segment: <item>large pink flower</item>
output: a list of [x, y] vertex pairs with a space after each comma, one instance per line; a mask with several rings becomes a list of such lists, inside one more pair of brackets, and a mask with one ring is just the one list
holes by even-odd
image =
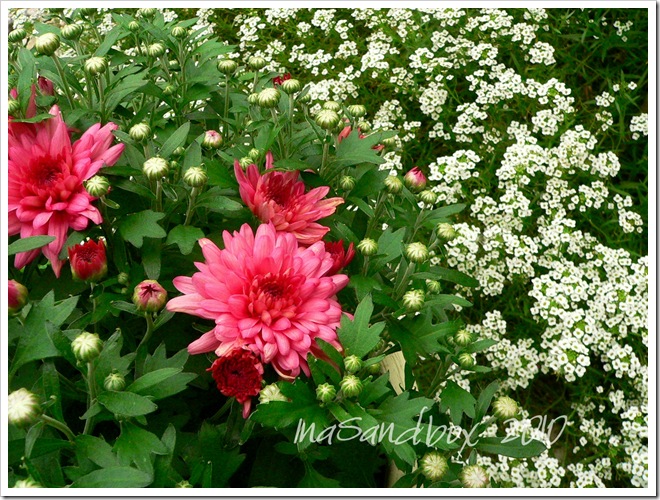
[[118, 128], [112, 122], [102, 127], [97, 123], [89, 129], [72, 145], [67, 128], [57, 106], [53, 106], [50, 111], [52, 118], [36, 123], [18, 123], [10, 119], [9, 124], [8, 157], [8, 202], [8, 236], [20, 234], [22, 238], [37, 235], [52, 235], [57, 239], [41, 249], [16, 254], [15, 266], [20, 269], [37, 257], [40, 251], [50, 260], [55, 274], [58, 278], [63, 264], [58, 256], [65, 242], [68, 229], [84, 230], [90, 220], [98, 225], [102, 222], [101, 213], [90, 203], [95, 200], [83, 187], [83, 182], [96, 174], [101, 167], [115, 164], [125, 147], [121, 144], [110, 147], [113, 140], [112, 131]]
[[261, 225], [254, 234], [249, 225], [245, 224], [233, 236], [226, 230], [223, 235], [225, 249], [221, 250], [207, 238], [199, 241], [207, 263], [195, 263], [199, 271], [191, 277], [178, 277], [174, 279], [174, 286], [185, 295], [170, 300], [166, 309], [215, 320], [215, 328], [190, 344], [187, 350], [192, 354], [214, 351], [219, 357], [236, 348], [247, 348], [260, 357], [262, 363], [270, 363], [283, 378], [293, 379], [302, 371], [309, 375], [306, 359], [308, 354], [323, 355], [314, 339], [320, 338], [341, 350], [336, 333], [342, 312], [334, 295], [348, 283], [347, 275], [324, 276], [333, 265], [333, 256], [325, 250], [324, 242], [318, 242], [307, 248], [300, 247], [293, 234], [278, 232], [271, 223]]
[[273, 166], [273, 156], [269, 151], [266, 156], [266, 174], [260, 175], [257, 166], [253, 164], [247, 167], [247, 176], [240, 167], [239, 163], [235, 161], [235, 174], [238, 181], [241, 197], [255, 215], [263, 222], [272, 222], [277, 230], [293, 233], [301, 244], [310, 245], [322, 239], [330, 229], [315, 222], [334, 213], [337, 206], [345, 201], [339, 197], [324, 199], [330, 188], [326, 186], [315, 188], [305, 194], [305, 184], [298, 179], [299, 171], [282, 172], [271, 170]]

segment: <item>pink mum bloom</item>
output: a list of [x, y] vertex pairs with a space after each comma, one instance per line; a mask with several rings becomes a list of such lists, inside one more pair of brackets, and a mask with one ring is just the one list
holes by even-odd
[[8, 227], [9, 236], [20, 234], [22, 238], [38, 235], [55, 235], [55, 240], [41, 249], [16, 254], [15, 266], [20, 269], [33, 260], [42, 252], [51, 262], [55, 275], [59, 277], [64, 260], [60, 260], [58, 256], [65, 242], [69, 227], [79, 232], [86, 228], [90, 220], [95, 224], [100, 224], [102, 220], [100, 212], [90, 203], [95, 200], [84, 188], [83, 182], [96, 174], [101, 167], [114, 164], [124, 149], [123, 143], [110, 147], [113, 140], [112, 131], [118, 127], [111, 122], [102, 127], [97, 123], [89, 129], [72, 145], [67, 128], [57, 106], [53, 106], [50, 111], [52, 118], [36, 123], [19, 123], [9, 120], [8, 160]]
[[235, 174], [238, 181], [241, 198], [262, 222], [272, 222], [277, 231], [292, 232], [302, 245], [310, 245], [322, 239], [330, 229], [315, 222], [334, 213], [337, 206], [344, 202], [343, 198], [337, 197], [323, 200], [330, 188], [326, 186], [315, 188], [305, 194], [305, 184], [298, 179], [299, 171], [283, 172], [273, 171], [273, 155], [269, 151], [266, 155], [266, 173], [260, 176], [257, 165], [248, 166], [246, 175], [236, 160], [235, 165]]
[[340, 274], [325, 276], [334, 263], [332, 255], [326, 251], [324, 242], [318, 242], [307, 248], [300, 247], [293, 234], [277, 232], [273, 224], [261, 224], [255, 235], [249, 225], [245, 224], [232, 235], [226, 230], [223, 234], [225, 249], [221, 250], [207, 238], [199, 241], [207, 263], [195, 263], [199, 271], [191, 277], [178, 277], [173, 280], [175, 287], [185, 295], [170, 300], [166, 309], [215, 320], [215, 328], [190, 344], [188, 350], [191, 355], [213, 351], [221, 357], [235, 348], [249, 349], [265, 363], [270, 363], [283, 378], [293, 379], [302, 371], [309, 376], [306, 358], [309, 353], [319, 356], [324, 355], [314, 340], [320, 338], [341, 350], [336, 333], [342, 313], [341, 308], [334, 295], [348, 283], [348, 276]]

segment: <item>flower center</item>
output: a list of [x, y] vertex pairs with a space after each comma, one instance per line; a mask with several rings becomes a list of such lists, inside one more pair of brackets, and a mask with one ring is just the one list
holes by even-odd
[[85, 247], [79, 250], [76, 255], [76, 259], [89, 263], [94, 262], [98, 256], [98, 252], [94, 249]]
[[270, 273], [254, 276], [247, 295], [249, 300], [248, 311], [256, 318], [260, 318], [264, 323], [269, 324], [283, 316], [289, 318], [295, 316], [295, 307], [298, 302], [297, 291], [305, 277], [290, 275], [292, 271], [288, 270], [277, 275]]
[[39, 168], [33, 171], [34, 175], [33, 180], [39, 187], [46, 188], [50, 187], [57, 182], [57, 181], [62, 175], [61, 169], [57, 166], [50, 164], [45, 165], [39, 165]]
[[291, 196], [289, 186], [286, 186], [284, 180], [281, 175], [275, 175], [270, 178], [266, 188], [265, 197], [273, 201], [281, 207], [285, 207], [289, 204]]

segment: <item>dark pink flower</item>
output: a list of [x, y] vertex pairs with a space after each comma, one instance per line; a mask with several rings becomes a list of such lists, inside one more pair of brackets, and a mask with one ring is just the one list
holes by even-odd
[[293, 234], [276, 231], [273, 223], [261, 225], [254, 234], [248, 223], [232, 235], [226, 230], [223, 234], [225, 248], [221, 250], [208, 239], [198, 240], [207, 263], [195, 263], [199, 271], [191, 277], [180, 276], [173, 280], [174, 286], [184, 294], [169, 301], [166, 309], [214, 320], [216, 327], [188, 346], [191, 355], [213, 351], [220, 357], [236, 348], [246, 348], [258, 355], [262, 363], [270, 363], [281, 376], [288, 379], [295, 378], [302, 371], [308, 375], [307, 354], [322, 356], [322, 352], [314, 340], [321, 339], [341, 349], [336, 333], [343, 312], [334, 295], [348, 283], [348, 277], [340, 274], [326, 276], [334, 263], [332, 255], [325, 251], [325, 244], [319, 241], [307, 248], [300, 247]]
[[53, 106], [50, 111], [52, 118], [36, 123], [19, 123], [9, 120], [8, 157], [8, 236], [20, 234], [22, 238], [38, 235], [55, 235], [55, 240], [41, 249], [16, 254], [15, 266], [20, 269], [33, 260], [42, 252], [51, 262], [55, 275], [59, 276], [64, 261], [59, 259], [59, 254], [65, 242], [69, 228], [79, 231], [86, 229], [90, 220], [96, 225], [102, 222], [101, 215], [91, 202], [95, 200], [84, 188], [83, 182], [96, 174], [101, 167], [114, 165], [125, 147], [121, 144], [110, 147], [114, 138], [111, 132], [118, 127], [111, 122], [105, 125], [95, 124], [83, 134], [81, 138], [72, 145], [66, 125], [57, 106]]
[[333, 266], [328, 270], [327, 275], [331, 275], [335, 274], [340, 270], [347, 266], [353, 259], [355, 255], [354, 244], [350, 243], [347, 249], [344, 249], [344, 244], [343, 239], [335, 242], [325, 242], [325, 250], [333, 257]]
[[11, 315], [18, 313], [23, 308], [27, 302], [28, 296], [27, 288], [14, 280], [8, 280], [8, 310]]
[[107, 272], [107, 262], [105, 245], [102, 239], [97, 243], [91, 239], [81, 244], [68, 248], [68, 253], [73, 278], [78, 280], [96, 282], [106, 276]]
[[305, 194], [305, 184], [298, 179], [299, 171], [282, 172], [273, 170], [273, 157], [269, 151], [266, 155], [266, 173], [260, 175], [257, 166], [253, 164], [248, 166], [246, 175], [236, 160], [235, 165], [235, 174], [238, 181], [241, 198], [262, 222], [272, 222], [277, 230], [293, 233], [301, 244], [310, 245], [322, 239], [330, 229], [315, 222], [334, 213], [338, 205], [345, 201], [339, 197], [324, 199], [330, 188], [326, 186], [315, 188]]
[[261, 389], [261, 383], [263, 379], [263, 367], [260, 361], [251, 351], [244, 349], [233, 349], [215, 360], [212, 365], [207, 371], [211, 371], [219, 392], [228, 397], [235, 397], [237, 401], [243, 405], [243, 417], [247, 418], [250, 412], [251, 398], [258, 395]]
[[55, 94], [53, 82], [45, 77], [39, 76], [38, 79], [38, 85], [40, 90], [43, 95], [52, 96]]
[[285, 73], [284, 75], [275, 77], [273, 79], [273, 85], [276, 86], [280, 85], [285, 81], [291, 79], [291, 74], [289, 73]]

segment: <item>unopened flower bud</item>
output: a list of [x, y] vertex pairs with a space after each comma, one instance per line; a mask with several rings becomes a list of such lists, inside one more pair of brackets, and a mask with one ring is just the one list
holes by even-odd
[[8, 101], [8, 114], [11, 116], [16, 116], [20, 113], [21, 107], [19, 100], [11, 99], [11, 97]]
[[134, 288], [133, 301], [139, 311], [150, 313], [158, 312], [164, 307], [167, 301], [167, 292], [156, 280], [144, 280]]
[[140, 30], [140, 26], [139, 22], [135, 21], [131, 21], [130, 23], [129, 21], [128, 27], [129, 31], [134, 32], [134, 33]]
[[68, 253], [72, 276], [74, 280], [86, 281], [94, 283], [104, 278], [107, 274], [108, 269], [107, 264], [106, 250], [104, 241], [101, 237], [97, 242], [91, 239], [68, 248]]
[[278, 89], [272, 88], [266, 88], [259, 93], [257, 99], [257, 103], [260, 107], [267, 108], [273, 108], [277, 106], [279, 102], [280, 98], [280, 93]]
[[128, 273], [124, 272], [120, 272], [117, 278], [119, 284], [123, 285], [127, 285], [129, 283], [130, 279]]
[[340, 382], [340, 388], [346, 397], [354, 397], [359, 395], [363, 389], [363, 385], [361, 381], [357, 376], [353, 375], [346, 375]]
[[129, 130], [129, 135], [134, 141], [138, 142], [142, 142], [151, 139], [152, 133], [150, 126], [146, 123], [140, 123], [132, 126]]
[[298, 92], [301, 88], [301, 84], [299, 80], [295, 79], [290, 79], [283, 81], [280, 87], [283, 92], [289, 95]]
[[259, 99], [259, 94], [257, 93], [252, 93], [248, 96], [247, 100], [250, 105], [258, 105]]
[[74, 355], [79, 362], [89, 362], [98, 357], [103, 347], [103, 343], [98, 335], [90, 332], [83, 332], [72, 341], [71, 346]]
[[9, 423], [22, 428], [28, 427], [34, 423], [41, 413], [40, 401], [36, 395], [24, 388], [21, 388], [9, 394], [8, 399], [7, 413]]
[[436, 232], [437, 236], [447, 241], [453, 240], [456, 236], [456, 232], [452, 225], [448, 223], [439, 223], [436, 227]]
[[92, 76], [96, 76], [105, 72], [107, 68], [107, 60], [103, 57], [95, 57], [91, 57], [86, 61], [84, 66], [86, 71], [90, 73]]
[[418, 311], [422, 308], [425, 299], [425, 295], [423, 291], [418, 289], [414, 289], [406, 292], [402, 298], [404, 307], [410, 311]]
[[365, 116], [367, 112], [366, 107], [363, 105], [351, 105], [347, 107], [347, 109], [348, 113], [352, 116], [358, 118]]
[[27, 34], [27, 33], [24, 29], [20, 28], [14, 30], [8, 34], [8, 41], [11, 43], [16, 43], [21, 41], [26, 38]]
[[404, 177], [404, 182], [406, 186], [410, 189], [414, 191], [419, 191], [423, 190], [426, 185], [427, 181], [426, 177], [423, 173], [419, 167], [415, 167], [407, 172]]
[[357, 248], [364, 256], [368, 256], [375, 255], [378, 250], [378, 245], [376, 241], [370, 238], [365, 238], [358, 243]]
[[368, 366], [367, 368], [367, 372], [371, 375], [377, 375], [381, 373], [382, 367], [382, 366], [380, 362], [378, 363], [374, 363]]
[[486, 472], [480, 465], [469, 465], [464, 467], [459, 476], [463, 486], [467, 488], [483, 488], [489, 486], [489, 480]]
[[183, 179], [185, 183], [194, 188], [198, 188], [203, 186], [208, 180], [208, 176], [204, 169], [200, 167], [191, 167], [183, 174]]
[[235, 60], [229, 59], [225, 59], [217, 62], [217, 67], [220, 72], [226, 75], [230, 75], [234, 73], [238, 67], [238, 65]]
[[426, 287], [428, 292], [432, 294], [436, 294], [440, 293], [441, 289], [441, 285], [439, 281], [427, 279], [425, 283], [426, 283]]
[[446, 458], [440, 453], [436, 451], [433, 451], [425, 454], [420, 462], [420, 467], [423, 475], [428, 479], [434, 482], [439, 481], [446, 473], [448, 469], [448, 463]]
[[336, 390], [334, 386], [328, 383], [323, 383], [318, 386], [316, 390], [316, 395], [317, 399], [323, 403], [328, 403], [334, 400], [336, 396]]
[[360, 358], [354, 355], [349, 355], [344, 360], [344, 366], [347, 372], [351, 374], [355, 373], [360, 370], [362, 366], [362, 362]]
[[427, 189], [419, 193], [419, 199], [423, 202], [430, 205], [434, 204], [437, 200], [437, 195], [436, 193], [432, 191]]
[[340, 122], [340, 118], [338, 114], [334, 111], [329, 109], [323, 109], [318, 112], [315, 118], [316, 123], [322, 128], [326, 130], [331, 130], [335, 128]]
[[371, 125], [368, 122], [364, 121], [360, 121], [357, 126], [359, 130], [363, 133], [367, 133], [371, 131], [372, 129]]
[[181, 26], [176, 26], [172, 28], [171, 33], [174, 38], [181, 39], [185, 38], [187, 35], [187, 29]]
[[308, 93], [306, 94], [297, 98], [298, 102], [303, 103], [309, 103], [311, 100], [311, 95]]
[[338, 103], [334, 101], [328, 101], [324, 103], [322, 107], [324, 110], [328, 110], [336, 112], [340, 110], [342, 106]]
[[28, 291], [26, 287], [14, 280], [8, 280], [8, 311], [10, 315], [15, 315], [27, 304], [28, 298]]
[[183, 480], [175, 484], [175, 487], [178, 488], [193, 488], [193, 487], [190, 482], [186, 480]]
[[34, 480], [32, 477], [27, 477], [29, 478], [21, 479], [17, 480], [14, 485], [14, 488], [42, 488], [42, 485]]
[[419, 242], [414, 242], [407, 245], [405, 249], [405, 254], [409, 261], [416, 263], [422, 263], [427, 261], [429, 257], [429, 251], [427, 247], [423, 243]]
[[397, 145], [396, 136], [392, 137], [386, 138], [381, 141], [381, 142], [386, 148], [391, 149], [392, 149]]
[[511, 398], [507, 396], [502, 396], [495, 400], [493, 404], [494, 415], [501, 419], [505, 420], [510, 419], [516, 416], [519, 412], [519, 408], [517, 402]]
[[125, 379], [122, 375], [114, 371], [105, 378], [104, 382], [104, 386], [105, 390], [110, 391], [121, 391], [125, 388], [126, 384]]
[[163, 44], [159, 43], [156, 43], [149, 45], [147, 51], [148, 55], [155, 58], [160, 57], [165, 53], [165, 47]]
[[45, 33], [37, 38], [35, 42], [35, 48], [38, 54], [49, 56], [53, 55], [60, 45], [60, 39], [56, 34], [52, 33]]
[[356, 181], [354, 177], [345, 175], [341, 178], [339, 183], [341, 188], [346, 190], [348, 191], [352, 190], [355, 186], [356, 185]]
[[243, 157], [239, 159], [239, 164], [243, 170], [248, 169], [246, 168], [254, 163], [254, 161], [249, 157]]
[[399, 177], [389, 175], [384, 182], [385, 186], [389, 193], [393, 194], [397, 194], [401, 192], [403, 188], [403, 183]]
[[287, 397], [282, 393], [279, 387], [275, 382], [262, 388], [259, 394], [259, 402], [262, 404], [266, 404], [270, 402], [277, 401], [281, 401], [285, 402], [288, 401]]
[[170, 83], [163, 88], [163, 93], [165, 96], [169, 96], [174, 95], [176, 91], [176, 87]]
[[458, 357], [458, 361], [461, 367], [468, 369], [473, 367], [477, 364], [473, 353], [462, 352]]
[[153, 180], [157, 180], [161, 179], [168, 174], [169, 169], [169, 165], [167, 161], [160, 157], [152, 157], [145, 161], [143, 165], [143, 172], [148, 179]]
[[140, 8], [137, 13], [138, 15], [148, 19], [155, 17], [157, 10], [156, 8]]
[[80, 24], [74, 23], [76, 24], [71, 24], [64, 26], [61, 30], [61, 34], [63, 38], [74, 41], [79, 39], [83, 32], [83, 26]]
[[454, 336], [454, 342], [459, 346], [464, 347], [472, 343], [474, 339], [473, 334], [469, 331], [465, 329], [460, 329]]
[[207, 130], [204, 135], [202, 142], [202, 147], [209, 149], [217, 149], [222, 145], [223, 141], [222, 137], [217, 131], [213, 130]]
[[247, 64], [249, 68], [256, 71], [261, 69], [266, 66], [267, 62], [263, 57], [255, 56], [251, 56], [248, 60]]
[[183, 146], [179, 146], [173, 151], [172, 155], [177, 158], [181, 158], [186, 152], [186, 150]]

